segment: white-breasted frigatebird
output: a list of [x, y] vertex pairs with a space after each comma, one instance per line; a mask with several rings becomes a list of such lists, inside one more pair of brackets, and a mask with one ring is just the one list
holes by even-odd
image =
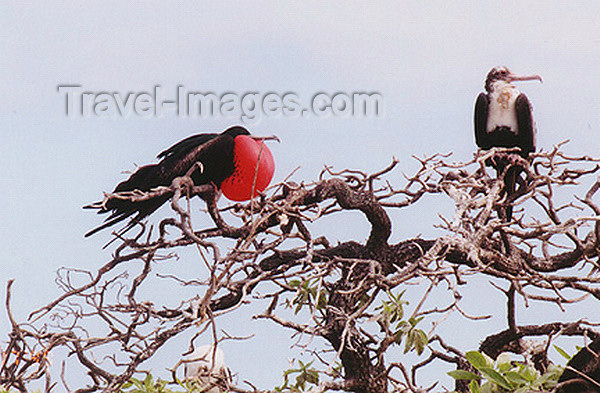
[[[512, 84], [513, 81], [542, 80], [539, 75], [521, 76], [513, 74], [505, 67], [495, 67], [488, 73], [485, 84], [485, 93], [480, 93], [476, 101], [474, 116], [475, 139], [477, 146], [485, 150], [495, 147], [514, 148], [520, 148], [519, 156], [527, 158], [530, 153], [535, 151], [535, 139], [536, 129], [532, 114], [531, 105], [527, 97]], [[507, 165], [512, 164], [507, 170], [504, 178], [506, 195], [510, 197], [515, 191], [516, 180], [521, 170], [515, 161], [514, 156], [507, 158], [493, 158], [491, 164], [497, 171], [499, 176], [503, 173]], [[506, 212], [506, 218], [510, 221], [512, 214], [512, 207], [508, 206]]]
[[213, 345], [206, 345], [196, 348], [194, 352], [185, 358], [184, 363], [184, 372], [186, 381], [197, 380], [200, 384], [199, 388], [204, 392], [209, 393], [220, 393], [228, 390], [223, 388], [231, 383], [231, 373], [225, 362], [225, 356], [223, 352], [220, 348]]
[[[193, 135], [181, 141], [156, 156], [161, 160], [157, 163], [139, 167], [128, 179], [118, 184], [112, 193], [132, 192], [136, 190], [146, 192], [161, 186], [170, 186], [175, 178], [186, 175], [196, 164], [200, 163], [190, 176], [196, 186], [211, 183], [221, 190], [228, 199], [236, 201], [249, 200], [268, 186], [274, 173], [274, 160], [272, 154], [263, 141], [271, 139], [279, 140], [276, 136], [260, 137], [252, 136], [245, 127], [234, 126], [219, 134], [214, 133]], [[96, 202], [83, 208], [98, 209], [98, 214], [111, 213], [104, 223], [85, 234], [86, 237], [135, 215], [120, 233], [122, 234], [163, 205], [171, 196], [167, 195], [140, 201], [113, 198], [103, 202]]]

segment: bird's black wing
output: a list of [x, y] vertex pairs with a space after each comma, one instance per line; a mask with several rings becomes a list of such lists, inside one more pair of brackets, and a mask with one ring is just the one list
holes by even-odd
[[196, 147], [205, 143], [212, 139], [216, 138], [220, 134], [199, 134], [191, 136], [180, 141], [174, 145], [158, 154], [157, 158], [166, 158], [175, 155], [185, 154]]
[[[559, 383], [568, 381], [582, 379], [588, 385], [590, 390], [581, 390], [564, 389], [556, 390], [563, 393], [570, 392], [588, 392], [586, 391], [600, 392], [600, 363], [599, 359], [600, 353], [600, 337], [597, 337], [588, 345], [575, 354], [569, 362], [568, 361], [567, 367], [561, 376], [558, 381]], [[587, 381], [580, 375], [583, 374], [588, 378]], [[596, 382], [595, 383], [591, 382], [590, 379]], [[573, 371], [574, 369], [578, 371]]]
[[474, 115], [475, 140], [478, 147], [486, 150], [492, 148], [492, 141], [490, 136], [487, 132], [487, 122], [488, 114], [489, 100], [488, 96], [484, 93], [480, 93], [476, 101]]
[[526, 157], [530, 153], [535, 151], [535, 127], [532, 114], [531, 104], [525, 94], [520, 94], [515, 101], [515, 107], [517, 115], [518, 135], [517, 134], [518, 144], [518, 148], [519, 146]]
[[[117, 185], [113, 193], [127, 192], [137, 190], [146, 192], [160, 186], [169, 186], [176, 177], [183, 176], [198, 161], [202, 162], [219, 159], [222, 154], [221, 145], [226, 138], [217, 138], [220, 134], [199, 134], [184, 139], [158, 155], [161, 160], [158, 164], [153, 164], [140, 167], [126, 180]], [[130, 200], [113, 198], [104, 205], [98, 202], [83, 208], [98, 209], [98, 214], [110, 213], [103, 224], [86, 233], [85, 238], [97, 232], [120, 222], [135, 214], [121, 233], [131, 228], [138, 222], [154, 212], [168, 200], [169, 196], [164, 195], [151, 199], [134, 202]], [[212, 181], [212, 178], [219, 174], [214, 172], [222, 169], [218, 166], [211, 164], [211, 170], [193, 175], [192, 178], [197, 185]]]
[[[118, 199], [116, 198], [108, 200], [105, 205], [101, 205], [101, 201], [83, 208], [98, 209], [98, 214], [110, 213], [103, 224], [91, 230], [84, 235], [88, 237], [99, 231], [121, 222], [134, 214], [136, 214], [119, 234], [123, 234], [144, 218], [154, 212], [168, 200], [169, 196], [160, 196], [151, 199], [135, 202], [125, 199]], [[113, 193], [127, 192], [136, 190], [147, 191], [164, 184], [161, 184], [160, 168], [158, 164], [141, 167], [126, 180], [118, 184]]]

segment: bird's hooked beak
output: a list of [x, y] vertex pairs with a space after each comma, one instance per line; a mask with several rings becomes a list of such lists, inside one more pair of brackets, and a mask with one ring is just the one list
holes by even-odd
[[522, 81], [537, 80], [541, 83], [543, 83], [542, 77], [539, 75], [534, 75], [522, 76], [514, 74], [512, 74], [512, 73], [508, 75], [507, 79], [509, 82], [516, 81]]
[[280, 139], [275, 135], [271, 135], [269, 136], [252, 136], [251, 138], [255, 140], [260, 142], [261, 141], [273, 140], [276, 141], [280, 143]]

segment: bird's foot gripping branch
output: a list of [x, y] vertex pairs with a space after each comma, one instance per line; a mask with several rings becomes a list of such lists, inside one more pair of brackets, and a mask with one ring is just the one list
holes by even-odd
[[[490, 384], [508, 391], [550, 391], [561, 373], [551, 373], [556, 358], [553, 344], [569, 336], [597, 337], [599, 319], [591, 312], [565, 321], [561, 310], [577, 311], [576, 304], [596, 309], [600, 303], [598, 260], [600, 250], [599, 161], [593, 158], [569, 156], [558, 148], [533, 154], [517, 192], [509, 197], [502, 193], [503, 179], [489, 173], [485, 163], [496, 151], [481, 153], [467, 162], [457, 164], [442, 154], [418, 159], [413, 175], [401, 175], [396, 159], [380, 172], [369, 174], [354, 170], [324, 170], [317, 182], [278, 184], [253, 201], [218, 207], [214, 184], [197, 185], [190, 176], [180, 176], [158, 189], [133, 194], [113, 193], [106, 200], [171, 200], [173, 217], [137, 223], [131, 233], [121, 235], [114, 256], [97, 270], [85, 271], [79, 264], [59, 271], [57, 281], [64, 293], [20, 322], [12, 316], [15, 300], [7, 287], [7, 307], [13, 332], [1, 344], [0, 384], [7, 389], [25, 390], [43, 380], [50, 389], [56, 383], [74, 392], [119, 391], [127, 381], [144, 379], [148, 371], [175, 390], [187, 389], [180, 358], [213, 341], [232, 356], [244, 356], [245, 338], [257, 332], [249, 322], [226, 327], [222, 317], [246, 308], [257, 318], [290, 331], [297, 358], [289, 370], [281, 364], [282, 384], [277, 388], [264, 385], [235, 369], [233, 380], [218, 385], [237, 392], [343, 391], [369, 393], [490, 389]], [[414, 232], [414, 218], [429, 217], [433, 205], [440, 208], [423, 237]], [[350, 223], [364, 234], [355, 239], [341, 239], [334, 220]], [[510, 222], [500, 213], [509, 205], [514, 208]], [[174, 344], [180, 335], [190, 342], [184, 349]], [[536, 314], [536, 324], [522, 322], [528, 313]], [[483, 303], [499, 295], [503, 304]], [[163, 296], [166, 292], [179, 294], [175, 299]], [[332, 219], [335, 225], [318, 225]], [[208, 214], [198, 208], [207, 206]]]

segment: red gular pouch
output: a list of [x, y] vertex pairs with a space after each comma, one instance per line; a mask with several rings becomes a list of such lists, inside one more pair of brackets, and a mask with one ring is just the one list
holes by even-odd
[[235, 137], [234, 150], [234, 172], [222, 182], [221, 187], [222, 193], [229, 199], [233, 201], [246, 201], [256, 196], [268, 186], [273, 176], [275, 167], [273, 156], [271, 152], [262, 140], [257, 140], [247, 135], [239, 135]]

